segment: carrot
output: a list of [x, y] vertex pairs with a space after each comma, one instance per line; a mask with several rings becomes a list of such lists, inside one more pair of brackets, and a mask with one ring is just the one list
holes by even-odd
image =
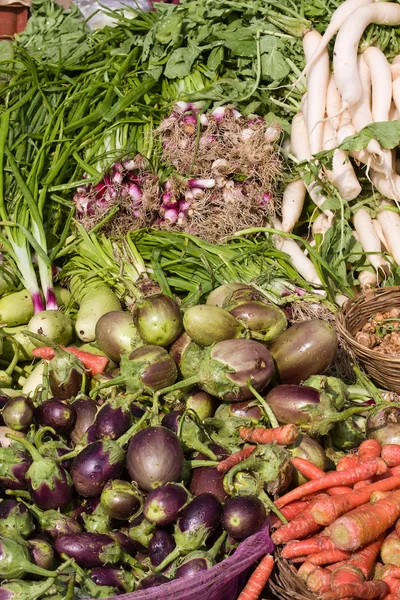
[[240, 600], [258, 600], [263, 590], [271, 575], [274, 565], [274, 559], [272, 555], [266, 555], [262, 560], [250, 577], [247, 583], [237, 599]]
[[371, 485], [372, 482], [371, 479], [368, 479], [368, 480], [356, 482], [353, 487], [353, 491], [361, 490], [365, 488], [370, 485]]
[[354, 550], [376, 539], [390, 527], [393, 525], [400, 515], [400, 491], [393, 491], [387, 498], [383, 499], [372, 505], [370, 504], [359, 507], [336, 520], [330, 527], [330, 536], [334, 543], [339, 549], [346, 550]]
[[[289, 504], [281, 509], [280, 513], [284, 516], [288, 522], [302, 513], [305, 508], [311, 503], [312, 499], [311, 499], [297, 501]], [[282, 526], [283, 524], [280, 520], [275, 514], [270, 514], [270, 529], [276, 529]]]
[[357, 567], [346, 562], [344, 562], [340, 567], [336, 569], [332, 572], [330, 581], [333, 589], [338, 588], [349, 583], [353, 583], [362, 582], [364, 578], [362, 571]]
[[307, 495], [307, 494], [326, 489], [334, 486], [349, 485], [369, 478], [376, 474], [383, 473], [388, 469], [385, 462], [379, 458], [369, 459], [345, 471], [339, 472], [329, 472], [324, 478], [307, 482], [296, 488], [277, 500], [274, 505], [280, 508], [291, 502]]
[[381, 559], [384, 564], [393, 565], [400, 568], [400, 538], [395, 531], [386, 537], [381, 549]]
[[[103, 373], [109, 362], [107, 357], [86, 352], [74, 347], [62, 347], [62, 349], [75, 355], [82, 363], [92, 376]], [[46, 360], [52, 360], [56, 354], [52, 347], [40, 347], [33, 349], [32, 353], [34, 357]]]
[[245, 440], [252, 443], [266, 444], [274, 442], [283, 445], [290, 445], [296, 441], [299, 435], [298, 428], [292, 424], [287, 424], [283, 426], [269, 429], [261, 427], [253, 428], [253, 429], [241, 427], [239, 431], [240, 437]]
[[365, 579], [369, 579], [372, 573], [376, 559], [381, 549], [385, 536], [383, 533], [378, 539], [366, 545], [353, 554], [351, 558], [345, 563], [349, 566], [359, 569]]
[[[281, 544], [291, 540], [303, 538], [317, 532], [320, 529], [320, 525], [313, 520], [311, 513], [313, 503], [310, 503], [300, 515], [274, 532], [271, 536], [272, 541], [276, 544]], [[326, 494], [321, 494], [319, 498], [326, 497]], [[318, 499], [314, 500], [318, 502]]]
[[388, 444], [383, 446], [381, 456], [385, 461], [388, 467], [395, 467], [400, 465], [400, 445], [396, 444]]
[[299, 556], [319, 553], [322, 551], [332, 550], [336, 549], [333, 543], [329, 538], [318, 536], [302, 540], [289, 541], [282, 550], [281, 553], [282, 558], [288, 559], [292, 559]]
[[400, 476], [396, 476], [376, 482], [361, 490], [333, 498], [327, 498], [320, 502], [314, 504], [312, 512], [313, 518], [321, 525], [329, 525], [342, 515], [347, 512], [365, 504], [369, 501], [371, 494], [376, 491], [389, 491], [400, 487]]
[[378, 579], [377, 581], [369, 581], [348, 583], [337, 588], [324, 593], [321, 596], [322, 600], [340, 600], [349, 597], [354, 597], [367, 600], [382, 599], [389, 593], [389, 587], [387, 583]]
[[[326, 476], [326, 473], [321, 469], [309, 461], [305, 459], [298, 457], [293, 457], [291, 461], [293, 465], [302, 475], [310, 480], [314, 480], [319, 479]], [[337, 487], [330, 488], [326, 491], [331, 495], [338, 495], [351, 492], [353, 490], [349, 487], [345, 486], [335, 486]]]
[[387, 497], [390, 493], [391, 492], [385, 491], [376, 491], [372, 493], [370, 499], [370, 503], [373, 504], [382, 499]]
[[301, 566], [298, 570], [297, 573], [298, 577], [299, 577], [305, 581], [307, 581], [309, 576], [313, 572], [317, 569], [319, 569], [320, 568], [315, 565], [314, 565], [307, 560]]
[[330, 589], [330, 575], [329, 571], [323, 568], [316, 568], [309, 574], [306, 580], [306, 584], [309, 590], [313, 592], [322, 593]]
[[340, 458], [336, 466], [336, 470], [339, 471], [343, 471], [355, 466], [358, 462], [357, 456], [354, 454], [349, 454]]
[[387, 576], [381, 577], [378, 579], [384, 581], [389, 585], [390, 594], [392, 594], [399, 599], [400, 595], [400, 579], [398, 579], [385, 575]]
[[375, 578], [378, 579], [384, 579], [385, 577], [389, 577], [391, 578], [400, 580], [400, 567], [398, 567], [394, 565], [388, 564], [389, 565], [378, 564], [376, 567]]
[[250, 445], [233, 454], [226, 459], [221, 461], [216, 467], [217, 471], [221, 473], [225, 473], [229, 471], [233, 467], [247, 459], [251, 454], [256, 447], [255, 446]]
[[332, 564], [344, 559], [350, 558], [350, 554], [349, 552], [336, 549], [332, 550], [322, 551], [315, 554], [311, 554], [308, 559], [310, 563], [318, 566], [322, 566], [328, 564]]
[[358, 462], [360, 462], [369, 458], [376, 458], [381, 456], [382, 447], [379, 441], [373, 439], [369, 439], [362, 442], [359, 447], [357, 456]]

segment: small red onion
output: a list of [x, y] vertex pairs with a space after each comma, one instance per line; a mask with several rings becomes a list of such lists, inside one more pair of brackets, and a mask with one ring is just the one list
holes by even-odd
[[225, 113], [225, 107], [221, 106], [222, 107], [217, 107], [212, 113], [213, 118], [214, 116], [215, 121], [220, 121], [224, 119]]
[[164, 216], [164, 220], [169, 223], [173, 224], [177, 222], [178, 218], [178, 210], [175, 208], [171, 208], [167, 210], [166, 209]]

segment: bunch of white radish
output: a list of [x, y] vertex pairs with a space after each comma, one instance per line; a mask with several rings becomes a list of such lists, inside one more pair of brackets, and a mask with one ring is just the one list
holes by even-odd
[[[360, 40], [368, 25], [400, 26], [400, 4], [375, 0], [345, 0], [334, 13], [324, 35], [312, 30], [304, 34], [303, 43], [306, 65], [299, 78], [306, 76], [307, 90], [302, 99], [301, 109], [293, 119], [290, 142], [290, 152], [299, 162], [312, 160], [315, 155], [323, 151], [333, 150], [332, 168], [321, 170], [319, 178], [330, 182], [344, 202], [351, 202], [363, 191], [347, 152], [338, 148], [345, 138], [354, 135], [372, 123], [394, 121], [400, 119], [400, 55], [390, 63], [379, 48], [370, 46], [362, 54], [358, 53]], [[374, 220], [365, 208], [354, 210], [354, 236], [360, 243], [367, 257], [366, 264], [374, 268], [375, 273], [368, 270], [359, 272], [359, 280], [362, 286], [376, 285], [380, 278], [389, 274], [393, 262], [400, 266], [400, 216], [396, 208], [400, 202], [400, 171], [395, 152], [382, 147], [377, 140], [370, 140], [366, 149], [349, 153], [356, 163], [367, 167], [367, 174], [374, 188], [383, 196]], [[283, 196], [281, 232], [291, 233], [302, 213], [307, 191], [320, 213], [312, 225], [313, 235], [326, 233], [332, 224], [335, 215], [329, 210], [324, 210], [323, 205], [326, 199], [322, 186], [316, 181], [306, 185], [301, 178], [288, 184]], [[316, 284], [315, 271], [310, 260], [305, 256], [309, 263], [309, 273], [303, 272], [303, 277]], [[332, 72], [327, 46], [335, 35]], [[283, 236], [276, 236], [276, 243], [282, 245]]]

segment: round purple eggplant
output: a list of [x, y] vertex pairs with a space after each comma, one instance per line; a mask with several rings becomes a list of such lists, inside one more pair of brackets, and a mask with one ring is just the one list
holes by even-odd
[[107, 481], [118, 477], [122, 470], [124, 462], [125, 454], [123, 450], [116, 442], [109, 440], [102, 440], [87, 445], [76, 457], [73, 462], [70, 471], [73, 483], [78, 494], [85, 497], [94, 497], [100, 495]]
[[284, 312], [276, 306], [257, 301], [239, 302], [234, 308], [229, 310], [230, 314], [246, 326], [250, 333], [251, 338], [265, 342], [271, 342], [286, 330], [287, 326], [287, 320]]
[[61, 535], [79, 533], [82, 531], [78, 521], [71, 516], [64, 514], [59, 511], [53, 509], [44, 511], [41, 510], [36, 506], [30, 504], [29, 509], [38, 521], [40, 530], [44, 534], [54, 540]]
[[74, 425], [76, 417], [76, 412], [74, 406], [55, 398], [53, 398], [42, 403], [38, 408], [36, 414], [38, 421], [40, 425], [50, 427], [57, 432], [62, 433], [71, 430]]
[[317, 389], [309, 386], [305, 386], [290, 384], [283, 384], [275, 387], [268, 393], [265, 399], [278, 421], [283, 424], [292, 423], [296, 425], [301, 425], [310, 421], [311, 415], [306, 409], [306, 407], [320, 404], [320, 394]]
[[54, 552], [52, 546], [48, 541], [43, 538], [38, 537], [36, 538], [32, 538], [26, 542], [32, 562], [38, 566], [45, 569], [51, 569], [54, 561]]
[[119, 311], [112, 311], [105, 314], [97, 321], [95, 330], [96, 336], [96, 342], [100, 349], [112, 360], [116, 363], [119, 363], [122, 355], [143, 344], [143, 343], [133, 322], [132, 316], [129, 312]]
[[183, 486], [175, 483], [168, 483], [158, 487], [149, 493], [144, 503], [143, 509], [143, 513], [147, 520], [159, 526], [165, 526], [174, 522], [177, 518], [178, 514], [188, 501], [188, 492]]
[[173, 345], [170, 350], [170, 354], [179, 368], [184, 378], [195, 376], [199, 373], [200, 367], [204, 354], [204, 349], [191, 340], [191, 339], [185, 332]]
[[104, 439], [109, 439], [113, 440], [117, 439], [127, 431], [132, 426], [132, 413], [130, 407], [124, 398], [119, 398], [117, 397], [104, 404], [100, 409], [97, 414], [94, 422], [94, 426], [96, 430], [97, 440]]
[[203, 421], [207, 418], [213, 417], [215, 412], [217, 408], [217, 402], [211, 395], [204, 391], [197, 388], [194, 388], [188, 395], [186, 399], [186, 408], [194, 411], [197, 415], [199, 419]]
[[24, 490], [28, 489], [28, 483], [26, 475], [32, 461], [29, 455], [13, 445], [6, 448], [0, 448], [0, 484], [4, 489], [19, 490]]
[[224, 507], [222, 515], [222, 524], [225, 530], [235, 539], [243, 539], [257, 532], [262, 526], [266, 518], [266, 513], [264, 505], [260, 499], [255, 496], [237, 496], [227, 500]]
[[129, 445], [126, 458], [127, 470], [132, 480], [136, 481], [141, 489], [148, 492], [165, 483], [177, 481], [181, 476], [183, 465], [183, 451], [179, 440], [176, 435], [167, 428], [166, 427], [150, 427], [137, 432], [132, 438]]
[[31, 562], [31, 560], [28, 548], [24, 541], [20, 541], [4, 536], [0, 536], [0, 578], [9, 580], [12, 579], [19, 579], [24, 578], [25, 574], [29, 573], [46, 577], [54, 577], [58, 574], [54, 571], [50, 571], [42, 568]]
[[186, 577], [195, 577], [200, 573], [205, 571], [209, 569], [213, 564], [207, 557], [203, 557], [193, 558], [185, 562], [180, 566], [176, 570], [175, 575], [175, 579]]
[[117, 540], [120, 544], [122, 549], [126, 554], [130, 556], [134, 556], [138, 552], [143, 552], [147, 549], [142, 545], [129, 537], [127, 534], [120, 530], [111, 531], [107, 534], [111, 537]]
[[121, 480], [111, 480], [106, 483], [102, 491], [100, 501], [104, 511], [111, 518], [119, 520], [127, 520], [136, 516], [139, 510], [141, 510], [143, 503], [143, 497], [136, 484]]
[[35, 410], [32, 400], [23, 396], [16, 396], [9, 399], [2, 410], [2, 418], [7, 427], [15, 431], [25, 431], [29, 428], [33, 421]]
[[105, 534], [91, 533], [79, 533], [77, 534], [69, 534], [60, 536], [55, 540], [54, 549], [60, 556], [64, 554], [74, 559], [79, 566], [86, 568], [95, 568], [118, 563], [121, 558], [121, 547], [118, 541]]
[[155, 573], [148, 576], [143, 579], [138, 586], [136, 590], [143, 590], [152, 588], [160, 586], [170, 581], [166, 576], [159, 573]]
[[142, 340], [147, 344], [166, 347], [170, 345], [177, 339], [183, 328], [182, 316], [179, 307], [173, 299], [163, 294], [156, 294], [156, 295], [145, 298], [137, 303], [133, 312], [133, 321]]
[[252, 405], [252, 401], [250, 399], [249, 401], [239, 402], [232, 403], [228, 405], [232, 416], [241, 417], [245, 419], [250, 419], [255, 422], [260, 421], [263, 416], [263, 414], [260, 407], [256, 405]]
[[84, 368], [79, 359], [73, 354], [58, 348], [55, 352], [55, 356], [49, 363], [49, 369], [48, 376], [51, 391], [54, 397], [58, 397], [62, 399], [70, 399], [77, 396], [82, 388]]
[[90, 426], [94, 421], [98, 410], [98, 406], [96, 402], [89, 398], [79, 398], [73, 402], [72, 406], [74, 407], [76, 414], [76, 418], [75, 425], [70, 434], [71, 439], [74, 444], [79, 443]]
[[51, 458], [42, 456], [33, 444], [24, 438], [17, 438], [11, 435], [9, 436], [23, 446], [30, 454], [32, 458], [32, 462], [26, 473], [26, 478], [28, 482], [28, 487], [32, 500], [40, 509], [45, 510], [62, 508], [68, 505], [72, 498], [72, 481], [67, 471]]
[[1, 412], [5, 406], [9, 399], [9, 396], [2, 394], [0, 394], [0, 426], [4, 425], [4, 422]]
[[101, 586], [108, 586], [123, 592], [131, 592], [134, 588], [134, 578], [132, 574], [120, 569], [109, 567], [97, 567], [90, 572], [90, 577], [95, 584]]
[[156, 529], [151, 538], [149, 543], [148, 550], [149, 557], [152, 565], [156, 567], [173, 551], [175, 547], [175, 543], [174, 539], [172, 535], [165, 531], [160, 529]]
[[328, 322], [317, 319], [306, 321], [293, 325], [279, 336], [270, 346], [270, 350], [276, 364], [278, 377], [283, 384], [297, 384], [313, 375], [323, 374], [335, 358], [338, 345], [338, 340], [336, 332]]
[[177, 375], [177, 370], [175, 362], [166, 350], [160, 346], [152, 345], [147, 345], [138, 348], [128, 355], [123, 355], [121, 359], [121, 377], [128, 391], [135, 392], [142, 389], [152, 393], [172, 385], [176, 381]]
[[225, 502], [228, 496], [223, 486], [224, 474], [217, 471], [216, 467], [201, 467], [193, 469], [190, 483], [189, 490], [194, 496], [199, 496], [199, 495], [207, 492], [213, 494], [221, 502]]

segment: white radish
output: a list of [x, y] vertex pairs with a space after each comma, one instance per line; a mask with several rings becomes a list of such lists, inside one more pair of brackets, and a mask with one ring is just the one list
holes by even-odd
[[315, 220], [312, 226], [311, 230], [314, 237], [319, 234], [320, 235], [324, 236], [330, 228], [332, 223], [331, 219], [323, 213], [321, 213]]
[[387, 198], [393, 199], [397, 202], [400, 198], [400, 177], [397, 173], [393, 172], [391, 176], [391, 181], [389, 181], [384, 173], [381, 173], [371, 169], [370, 174], [371, 179], [372, 183], [381, 195]]
[[358, 278], [360, 282], [361, 287], [364, 288], [368, 288], [375, 287], [379, 284], [380, 278], [378, 273], [375, 273], [367, 270], [363, 270], [358, 273]]
[[389, 121], [394, 121], [399, 120], [399, 114], [395, 103], [392, 100], [389, 116]]
[[[322, 286], [322, 283], [312, 262], [304, 253], [294, 240], [277, 235], [273, 235], [272, 238], [273, 243], [276, 248], [289, 255], [293, 266], [306, 281], [314, 285]], [[273, 224], [275, 229], [282, 231], [281, 223], [278, 220], [274, 219]]]
[[372, 266], [377, 270], [382, 269], [387, 273], [389, 269], [389, 264], [382, 255], [381, 243], [373, 225], [371, 217], [367, 211], [361, 207], [354, 216], [354, 226], [364, 252], [367, 253], [367, 257]]
[[[299, 161], [312, 160], [312, 157], [308, 142], [308, 138], [307, 131], [303, 116], [301, 112], [298, 112], [295, 116], [292, 122], [291, 133], [291, 144], [293, 156]], [[320, 208], [327, 199], [325, 195], [321, 193], [322, 188], [317, 182], [313, 182], [307, 186], [307, 190], [314, 203]], [[326, 215], [330, 217], [333, 221], [333, 213], [330, 211], [324, 211]]]
[[339, 30], [336, 39], [334, 49], [334, 70], [337, 87], [342, 97], [342, 110], [355, 104], [360, 98], [362, 91], [360, 79], [357, 68], [357, 56], [358, 48], [361, 37], [367, 26], [373, 23], [379, 25], [397, 26], [400, 25], [400, 5], [389, 2], [379, 2], [362, 6], [350, 14], [345, 20]]
[[400, 63], [398, 62], [394, 63], [393, 62], [390, 66], [391, 72], [391, 76], [393, 81], [398, 78], [400, 77]]
[[315, 61], [327, 47], [330, 42], [339, 30], [349, 15], [359, 8], [373, 2], [375, 0], [346, 0], [335, 10], [331, 17], [331, 19], [326, 30], [312, 56], [300, 75], [298, 81], [300, 81], [303, 76], [307, 74], [311, 66]]
[[390, 65], [384, 54], [379, 48], [371, 46], [367, 48], [363, 54], [363, 58], [369, 69], [371, 78], [372, 88], [372, 116], [374, 122], [388, 121], [392, 98], [392, 89], [391, 91], [392, 78]]
[[340, 112], [342, 103], [340, 95], [337, 88], [335, 78], [332, 72], [330, 76], [327, 92], [326, 105], [326, 113], [331, 125], [334, 132], [336, 133], [339, 129], [341, 120], [340, 116]]
[[348, 297], [342, 294], [336, 294], [334, 298], [336, 304], [340, 307], [344, 305], [349, 299]]
[[380, 241], [382, 246], [385, 251], [388, 251], [388, 245], [383, 232], [382, 227], [380, 223], [377, 219], [372, 219], [372, 223], [374, 227], [376, 233], [379, 238]]
[[377, 218], [382, 227], [383, 232], [388, 245], [388, 249], [394, 260], [397, 265], [400, 265], [400, 217], [399, 213], [389, 209], [395, 208], [394, 204], [388, 200], [383, 199], [380, 204], [380, 209], [377, 214]]
[[[333, 153], [332, 170], [327, 170], [326, 173], [328, 179], [338, 190], [341, 196], [348, 201], [356, 198], [361, 193], [362, 188], [358, 180], [351, 163], [349, 160], [346, 152], [337, 148]], [[324, 122], [324, 150], [333, 149], [337, 147], [338, 143], [330, 121]]]
[[358, 73], [361, 85], [361, 93], [357, 102], [348, 108], [351, 116], [352, 122], [357, 132], [373, 122], [373, 119], [371, 105], [372, 89], [371, 84], [371, 74], [368, 66], [364, 59], [364, 55], [359, 55], [357, 59], [357, 65]]
[[[322, 150], [323, 132], [323, 120], [325, 116], [325, 106], [330, 74], [329, 61], [329, 54], [325, 48], [320, 54], [308, 72], [307, 77], [307, 127], [311, 154], [314, 155]], [[323, 37], [317, 31], [311, 30], [303, 37], [303, 47], [307, 63], [310, 59]]]
[[400, 55], [396, 55], [393, 59], [391, 64], [393, 65], [395, 64], [399, 64], [400, 62]]
[[393, 100], [396, 107], [398, 113], [400, 113], [400, 78], [393, 80], [392, 86], [392, 90]]
[[304, 205], [306, 190], [304, 183], [300, 178], [298, 180], [291, 182], [287, 185], [283, 194], [282, 205], [281, 209], [282, 215], [282, 231], [287, 232], [291, 232], [299, 219]]

